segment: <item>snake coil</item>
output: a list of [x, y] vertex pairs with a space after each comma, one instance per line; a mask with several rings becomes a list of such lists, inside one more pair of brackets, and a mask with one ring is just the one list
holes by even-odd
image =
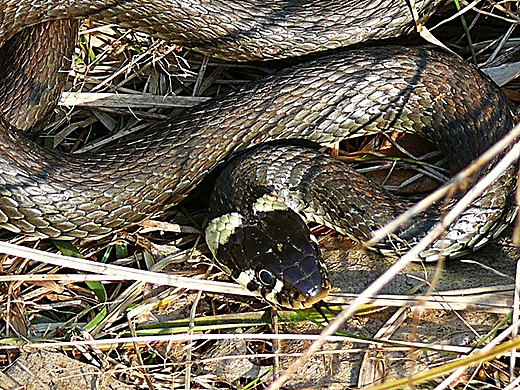
[[[85, 155], [62, 155], [39, 147], [0, 121], [0, 226], [16, 232], [59, 239], [96, 238], [120, 230], [183, 200], [214, 168], [239, 153], [269, 142], [325, 144], [356, 136], [391, 131], [416, 133], [434, 142], [452, 161], [454, 171], [460, 170], [497, 141], [513, 126], [513, 107], [506, 97], [477, 69], [446, 53], [425, 49], [388, 46], [361, 49], [320, 58], [283, 71], [194, 108], [172, 120], [160, 123], [130, 142]], [[74, 36], [75, 18], [88, 17], [138, 29], [185, 44], [212, 55], [242, 60], [291, 56], [409, 32], [411, 20], [405, 0], [394, 1], [392, 8], [372, 1], [357, 1], [348, 6], [320, 0], [297, 3], [273, 0], [267, 2], [245, 1], [235, 8], [227, 3], [189, 0], [164, 9], [165, 2], [105, 1], [54, 1], [32, 8], [18, 1], [0, 0], [0, 42], [7, 41], [0, 52], [0, 93], [2, 97], [0, 112], [6, 121], [23, 130], [36, 125], [52, 110], [60, 81], [49, 81], [47, 72], [29, 78], [30, 87], [16, 84], [22, 79], [10, 75], [33, 65], [27, 56], [12, 64], [14, 49], [53, 44], [54, 66], [61, 66], [62, 52], [71, 50], [67, 42], [41, 40], [42, 34], [61, 32]], [[221, 225], [213, 225], [211, 247], [217, 255], [245, 220], [249, 221], [255, 214], [270, 219], [266, 204], [286, 219], [293, 221], [292, 212], [336, 229], [361, 241], [409, 206], [389, 197], [379, 188], [366, 189], [368, 181], [355, 175], [339, 177], [339, 169], [349, 169], [317, 153], [288, 147], [255, 150], [254, 158], [234, 163], [221, 187], [237, 180], [238, 193], [226, 192], [215, 199], [232, 231], [224, 234]], [[223, 265], [236, 279], [272, 302], [291, 307], [306, 307], [323, 298], [330, 286], [317, 247], [308, 240], [296, 249], [304, 258], [303, 266], [294, 266], [295, 256], [258, 264], [262, 256], [249, 256], [248, 262], [228, 261]], [[513, 198], [516, 170], [512, 166], [451, 226], [446, 235], [421, 256], [428, 260], [438, 258], [441, 253], [453, 257], [478, 247], [502, 230], [515, 213]], [[397, 240], [390, 238], [384, 245], [398, 251], [411, 244], [437, 220], [439, 213], [432, 213], [402, 229]], [[416, 1], [426, 18], [444, 1]], [[234, 210], [246, 198], [262, 199], [263, 208]], [[285, 235], [281, 241], [268, 245], [258, 252], [269, 253], [285, 246]], [[293, 232], [309, 239], [310, 233], [294, 219]], [[41, 24], [30, 30], [22, 30], [28, 25], [55, 19], [66, 20]], [[243, 254], [245, 239], [232, 238]], [[372, 10], [374, 25], [366, 25], [367, 10]], [[289, 230], [275, 221], [275, 231]], [[335, 19], [330, 16], [331, 7], [340, 14]], [[252, 176], [237, 175], [237, 171], [250, 171]], [[324, 184], [321, 192], [314, 183], [304, 187], [307, 182]], [[23, 100], [10, 100], [20, 94]]]

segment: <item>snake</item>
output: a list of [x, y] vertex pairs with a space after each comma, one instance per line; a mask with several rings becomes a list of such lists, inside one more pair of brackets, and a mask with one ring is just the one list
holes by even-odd
[[[312, 221], [329, 226], [361, 242], [410, 206], [409, 202], [396, 199], [342, 163], [320, 153], [315, 147], [354, 137], [395, 131], [418, 134], [433, 142], [450, 160], [453, 173], [464, 168], [514, 127], [514, 107], [507, 97], [477, 68], [449, 53], [424, 47], [373, 46], [326, 53], [193, 107], [175, 118], [159, 122], [135, 138], [92, 153], [69, 155], [42, 148], [22, 134], [23, 129], [38, 127], [50, 114], [61, 89], [61, 76], [48, 76], [61, 66], [63, 54], [70, 50], [79, 19], [87, 18], [143, 31], [211, 56], [238, 61], [261, 60], [299, 56], [410, 33], [415, 26], [407, 0], [354, 1], [336, 2], [321, 0], [292, 1], [272, 0], [211, 1], [207, 0], [146, 1], [124, 0], [103, 1], [87, 0], [20, 1], [0, 0], [0, 97], [0, 226], [14, 232], [50, 239], [96, 239], [120, 231], [183, 201], [212, 172], [222, 170], [210, 211], [216, 214], [206, 229], [207, 242], [219, 265], [240, 283], [275, 305], [293, 308], [312, 307], [327, 295], [331, 285], [317, 244], [305, 222]], [[510, 167], [421, 257], [426, 260], [457, 256], [479, 248], [504, 229], [516, 213], [514, 198], [516, 167]], [[436, 205], [436, 211], [426, 213], [407, 225], [381, 245], [381, 251], [399, 252], [412, 245], [434, 225], [448, 206]], [[446, 1], [425, 0], [415, 2], [424, 22]], [[27, 51], [35, 48], [50, 55], [32, 72], [36, 60]]]

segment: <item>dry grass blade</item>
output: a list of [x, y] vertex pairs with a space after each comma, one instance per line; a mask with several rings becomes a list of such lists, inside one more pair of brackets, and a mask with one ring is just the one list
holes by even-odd
[[95, 108], [99, 107], [106, 108], [181, 108], [192, 107], [210, 99], [206, 97], [165, 96], [149, 95], [118, 94], [114, 93], [69, 92], [63, 94], [58, 104], [62, 106], [73, 107], [91, 107]]
[[520, 345], [520, 339], [519, 338], [505, 342], [499, 346], [495, 346], [481, 350], [466, 358], [462, 358], [451, 363], [414, 375], [409, 378], [399, 380], [383, 385], [373, 387], [373, 390], [388, 390], [401, 389], [411, 383], [420, 383], [437, 377], [444, 376], [447, 372], [455, 371], [443, 383], [435, 388], [439, 390], [444, 389], [450, 385], [458, 375], [462, 373], [464, 369], [470, 365], [474, 365], [489, 360], [493, 359], [500, 355], [507, 353]]
[[[371, 296], [368, 304], [361, 309], [362, 313], [371, 309], [387, 307], [404, 308], [412, 308], [418, 306], [424, 309], [441, 310], [453, 310], [458, 311], [469, 310], [483, 312], [509, 314], [513, 305], [515, 287], [512, 284], [508, 286], [496, 286], [484, 289], [472, 289], [445, 291], [428, 295], [379, 295]], [[358, 294], [350, 294], [332, 293], [327, 302], [331, 307], [338, 305], [345, 307], [357, 298]]]
[[443, 219], [434, 233], [422, 240], [421, 251], [430, 244], [444, 232], [445, 227], [452, 223], [462, 212], [466, 208], [488, 187], [519, 158], [520, 146], [520, 142], [515, 142], [520, 135], [520, 125], [517, 125], [504, 137], [476, 160], [469, 166], [459, 173], [447, 184], [423, 199], [388, 225], [374, 232], [371, 240], [367, 241], [364, 245], [368, 247], [372, 247], [376, 243], [382, 240], [401, 226], [407, 221], [424, 211], [436, 202], [442, 199], [472, 179], [480, 169], [504, 151], [508, 146], [513, 145], [507, 155], [503, 157], [494, 169], [485, 177], [479, 180], [479, 183], [467, 194], [457, 204]]
[[[79, 346], [90, 346], [106, 350], [118, 345], [125, 347], [132, 346], [135, 342], [142, 346], [148, 343], [177, 342], [205, 340], [278, 340], [282, 341], [287, 340], [302, 340], [315, 341], [322, 337], [321, 335], [305, 334], [288, 334], [280, 333], [272, 334], [268, 333], [254, 334], [186, 334], [175, 335], [164, 335], [125, 337], [107, 339], [68, 341], [42, 342], [35, 341], [27, 344], [27, 349], [64, 348], [73, 348]], [[437, 344], [410, 342], [391, 340], [386, 341], [384, 340], [365, 340], [361, 338], [354, 338], [347, 336], [328, 336], [325, 341], [332, 342], [356, 341], [355, 343], [373, 345], [377, 343], [383, 343], [394, 346], [394, 349], [407, 349], [411, 347], [420, 348], [426, 348], [443, 352], [450, 352], [460, 354], [466, 354], [475, 349], [468, 347]], [[15, 344], [11, 345], [4, 343], [3, 348], [8, 349], [16, 349], [20, 347]]]
[[[378, 349], [381, 349], [383, 345], [381, 343], [372, 345], [366, 352], [365, 351], [357, 385], [360, 389], [370, 385], [375, 385], [384, 381], [384, 370], [385, 372], [384, 362], [381, 362], [373, 357], [379, 352]], [[401, 308], [395, 312], [375, 335], [375, 339], [382, 340], [388, 340], [405, 319], [405, 315], [408, 310], [407, 308]]]
[[74, 269], [78, 271], [90, 272], [115, 277], [119, 280], [136, 280], [147, 283], [164, 285], [193, 290], [207, 291], [216, 293], [252, 296], [253, 294], [246, 290], [235, 284], [202, 280], [158, 273], [96, 262], [79, 258], [50, 253], [29, 248], [4, 242], [0, 242], [0, 253], [2, 253], [55, 265], [60, 267]]

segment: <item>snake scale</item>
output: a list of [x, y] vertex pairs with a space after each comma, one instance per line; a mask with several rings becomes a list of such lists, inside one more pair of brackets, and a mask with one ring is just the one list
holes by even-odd
[[[287, 69], [189, 110], [173, 120], [159, 123], [133, 140], [87, 155], [63, 155], [40, 147], [23, 137], [15, 128], [23, 130], [41, 123], [53, 108], [61, 83], [57, 78], [48, 79], [47, 70], [62, 66], [61, 54], [71, 50], [69, 38], [75, 36], [76, 20], [85, 17], [144, 31], [216, 57], [242, 61], [296, 56], [408, 33], [414, 29], [408, 1], [266, 1], [246, 0], [237, 2], [200, 0], [157, 1], [24, 1], [0, 0], [0, 75], [1, 112], [4, 119], [0, 123], [0, 227], [35, 236], [65, 239], [101, 237], [136, 223], [172, 205], [178, 204], [213, 170], [238, 153], [263, 144], [282, 140], [320, 144], [339, 141], [349, 137], [394, 130], [419, 134], [434, 142], [446, 155], [453, 156], [453, 171], [461, 169], [503, 136], [513, 125], [513, 107], [506, 97], [475, 68], [444, 52], [419, 48], [384, 47], [366, 48], [327, 56]], [[292, 176], [316, 170], [317, 181], [333, 183], [324, 191], [337, 201], [332, 206], [314, 207], [306, 199], [296, 212], [363, 241], [408, 205], [387, 198], [381, 189], [367, 189], [368, 180], [353, 175], [347, 180], [336, 177], [337, 169], [326, 171], [335, 164], [321, 155], [291, 147], [285, 149], [273, 148], [270, 153], [253, 157], [258, 161], [270, 161], [270, 154], [282, 159], [256, 166], [246, 159], [229, 169], [253, 170], [253, 182], [269, 190], [261, 192], [241, 181], [239, 194], [253, 193], [264, 197], [265, 203], [281, 212], [280, 198], [288, 199], [301, 190]], [[318, 251], [315, 259], [288, 271], [283, 259], [276, 259], [275, 270], [256, 264], [229, 263], [222, 265], [238, 280], [273, 303], [294, 307], [310, 306], [327, 294], [329, 284], [325, 271], [308, 269], [322, 266]], [[516, 170], [512, 167], [450, 228], [444, 240], [423, 257], [438, 257], [439, 252], [455, 244], [451, 257], [479, 246], [502, 229], [514, 213], [513, 198]], [[34, 66], [33, 56], [14, 53], [47, 44], [48, 62], [39, 64], [40, 74], [24, 83], [25, 78], [16, 76]], [[415, 2], [423, 18], [427, 19], [444, 1], [427, 0]], [[400, 232], [404, 241], [413, 242], [418, 228], [412, 223]], [[219, 200], [228, 213], [232, 197], [242, 198], [228, 193]], [[288, 176], [289, 188], [276, 187], [282, 176]], [[272, 168], [281, 165], [280, 171], [264, 174], [266, 164]], [[61, 41], [40, 38], [46, 34], [62, 36]], [[228, 214], [227, 220], [236, 229], [236, 214]], [[312, 285], [298, 285], [313, 272]], [[343, 190], [342, 180], [357, 190]], [[218, 226], [213, 230], [225, 244]], [[228, 183], [239, 177], [231, 171]], [[322, 193], [321, 205], [329, 204]], [[265, 153], [265, 148], [251, 153]]]

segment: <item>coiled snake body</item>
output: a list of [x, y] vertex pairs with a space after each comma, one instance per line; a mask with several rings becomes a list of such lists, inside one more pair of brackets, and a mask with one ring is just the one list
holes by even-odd
[[[445, 154], [454, 157], [453, 170], [461, 169], [504, 135], [513, 125], [512, 107], [507, 98], [475, 68], [445, 53], [417, 48], [400, 48], [392, 46], [357, 50], [321, 58], [286, 70], [192, 109], [172, 121], [160, 123], [137, 139], [90, 155], [62, 155], [40, 148], [1, 121], [0, 142], [0, 225], [10, 230], [38, 236], [66, 239], [99, 237], [126, 227], [184, 199], [201, 180], [218, 165], [237, 153], [267, 142], [287, 140], [291, 143], [302, 140], [320, 144], [338, 141], [348, 137], [391, 130], [418, 133], [436, 143]], [[328, 1], [287, 2], [274, 0], [265, 2], [245, 1], [232, 6], [227, 2], [188, 1], [157, 10], [165, 3], [123, 1], [101, 2], [56, 1], [25, 9], [23, 4], [2, 0], [0, 4], [0, 40], [11, 38], [24, 27], [44, 20], [87, 16], [165, 36], [209, 54], [239, 60], [297, 55], [410, 31], [407, 1], [393, 1], [391, 7], [382, 2], [358, 1], [349, 6]], [[323, 162], [323, 174], [331, 184], [326, 191], [337, 200], [336, 205], [308, 212], [302, 208], [297, 211], [324, 224], [339, 226], [340, 232], [365, 240], [372, 230], [385, 224], [406, 207], [386, 198], [380, 190], [336, 191], [340, 179], [335, 170], [328, 172]], [[450, 255], [461, 253], [481, 244], [503, 227], [511, 217], [515, 170], [511, 167], [450, 229], [447, 236], [451, 243], [440, 242], [435, 254], [454, 243], [456, 247]], [[303, 308], [322, 298], [329, 288], [323, 272], [318, 272], [318, 287], [294, 299], [294, 284], [286, 278], [303, 279], [307, 270], [295, 275], [284, 272], [285, 264], [275, 264], [280, 273], [275, 275], [269, 290], [263, 287], [261, 293], [276, 303]], [[263, 265], [233, 264], [225, 266], [238, 279], [247, 266], [249, 286], [257, 275], [266, 275]], [[6, 120], [21, 128], [16, 108], [25, 105], [12, 103], [2, 111]], [[444, 1], [419, 1], [417, 5], [427, 15]], [[298, 170], [312, 170], [308, 165], [287, 162], [291, 180]], [[28, 101], [46, 114], [51, 106], [33, 96]], [[416, 227], [412, 223], [402, 231], [404, 239], [412, 241]], [[286, 173], [279, 171], [271, 183], [261, 182], [264, 190]], [[9, 95], [5, 81], [0, 86], [3, 100]], [[288, 148], [287, 161], [301, 152]], [[367, 184], [364, 179], [351, 178], [354, 186]], [[304, 161], [323, 158], [304, 153]], [[353, 209], [346, 207], [352, 201], [357, 202]]]

